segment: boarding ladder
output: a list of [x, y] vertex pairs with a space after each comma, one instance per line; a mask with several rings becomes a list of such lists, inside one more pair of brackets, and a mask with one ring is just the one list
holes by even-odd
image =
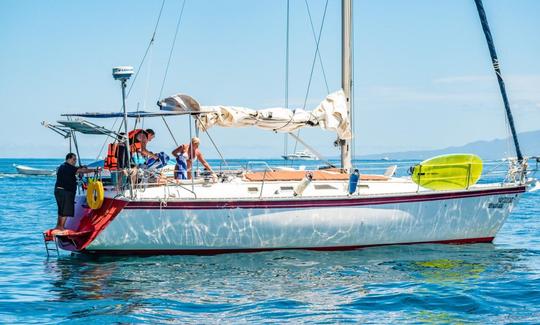
[[59, 249], [57, 239], [55, 235], [53, 235], [51, 230], [48, 230], [43, 232], [43, 236], [45, 248], [46, 249], [47, 257], [50, 257], [51, 253], [49, 252], [56, 252], [57, 258], [59, 255]]

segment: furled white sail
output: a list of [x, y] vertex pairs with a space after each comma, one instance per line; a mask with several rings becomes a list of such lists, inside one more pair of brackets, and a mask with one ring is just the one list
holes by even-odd
[[281, 132], [291, 132], [306, 126], [318, 126], [323, 129], [336, 132], [340, 139], [351, 139], [350, 123], [347, 108], [347, 101], [342, 89], [328, 95], [314, 110], [310, 111], [299, 109], [272, 108], [256, 110], [242, 107], [226, 106], [201, 106], [191, 97], [180, 94], [166, 98], [159, 103], [161, 109], [179, 111], [199, 111], [204, 113], [196, 115], [198, 128], [204, 131], [215, 125], [226, 127], [238, 127], [255, 126], [263, 129]]

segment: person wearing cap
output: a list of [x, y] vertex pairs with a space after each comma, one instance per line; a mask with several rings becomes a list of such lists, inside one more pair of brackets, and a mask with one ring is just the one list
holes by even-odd
[[176, 158], [177, 162], [174, 173], [175, 179], [191, 179], [192, 170], [193, 162], [198, 159], [207, 171], [209, 171], [215, 177], [213, 170], [205, 159], [202, 153], [199, 149], [200, 139], [194, 136], [189, 144], [182, 144], [172, 151], [172, 155]]

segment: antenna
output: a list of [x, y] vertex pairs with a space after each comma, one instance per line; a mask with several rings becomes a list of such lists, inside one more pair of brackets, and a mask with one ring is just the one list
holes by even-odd
[[133, 67], [129, 66], [120, 66], [112, 68], [112, 72], [113, 78], [121, 81], [123, 113], [124, 132], [125, 130], [124, 136], [125, 150], [127, 154], [128, 164], [128, 179], [130, 192], [130, 196], [133, 197], [131, 179], [131, 155], [129, 143], [128, 128], [127, 122], [128, 122], [126, 106], [126, 101], [125, 90], [128, 79], [133, 75], [134, 71]]

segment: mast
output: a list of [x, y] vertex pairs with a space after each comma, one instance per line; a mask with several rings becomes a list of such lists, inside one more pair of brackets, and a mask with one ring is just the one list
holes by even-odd
[[[347, 116], [351, 119], [350, 123], [352, 124], [351, 113], [351, 105], [352, 101], [351, 94], [353, 80], [352, 79], [352, 0], [342, 0], [342, 88], [347, 99]], [[341, 147], [341, 166], [346, 172], [350, 171], [352, 167], [351, 156], [351, 140], [346, 140], [340, 139], [339, 143]]]
[[507, 117], [508, 122], [510, 127], [517, 156], [519, 162], [521, 163], [523, 160], [523, 156], [520, 148], [512, 114], [506, 92], [505, 88], [505, 84], [501, 73], [498, 59], [494, 44], [483, 5], [482, 0], [475, 0], [475, 2], [484, 33], [489, 49], [490, 54], [492, 59], [492, 64], [496, 74]]

